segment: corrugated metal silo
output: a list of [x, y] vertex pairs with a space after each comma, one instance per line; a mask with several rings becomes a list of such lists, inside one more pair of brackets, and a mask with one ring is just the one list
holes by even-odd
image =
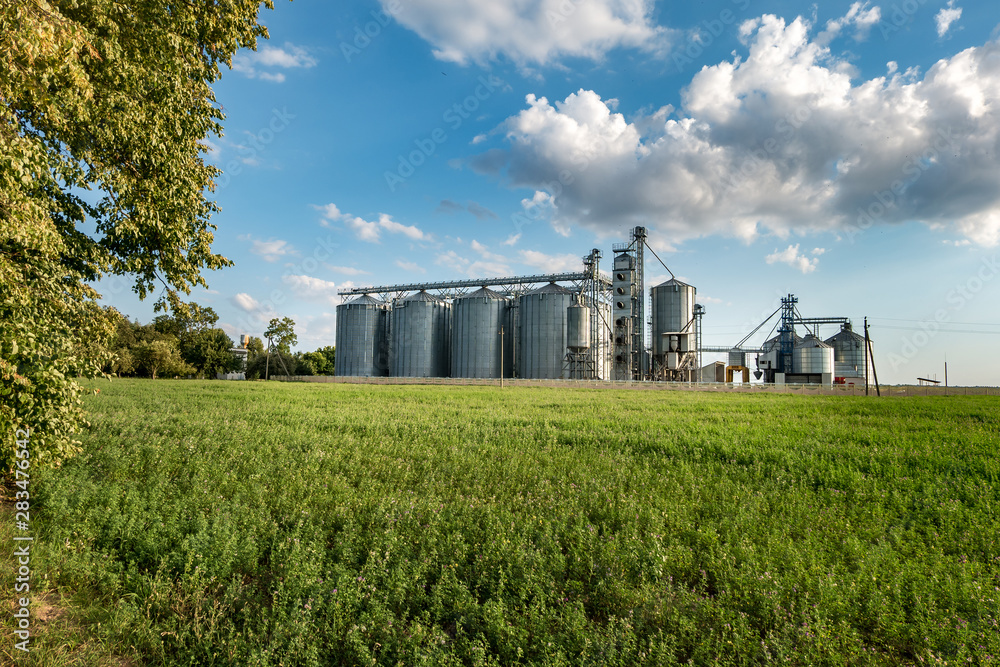
[[535, 379], [562, 379], [567, 345], [567, 321], [568, 309], [572, 304], [574, 292], [551, 283], [522, 295], [519, 299], [519, 377]]
[[[459, 378], [501, 378], [501, 361], [506, 370], [505, 376], [509, 376], [512, 365], [511, 353], [513, 336], [509, 321], [509, 301], [497, 293], [484, 287], [474, 292], [454, 299], [452, 315], [453, 319], [451, 343], [451, 376]], [[505, 328], [503, 341], [500, 334], [501, 327]]]
[[388, 320], [388, 308], [386, 304], [365, 294], [352, 301], [337, 306], [335, 376], [384, 376], [388, 374], [386, 329]]
[[864, 375], [865, 361], [865, 341], [863, 336], [853, 331], [850, 323], [842, 325], [841, 331], [824, 341], [834, 349], [834, 373], [836, 377], [860, 377]]
[[574, 352], [583, 352], [591, 347], [591, 310], [588, 306], [580, 304], [573, 304], [568, 308], [567, 319], [567, 348]]
[[452, 305], [422, 290], [398, 302], [392, 310], [391, 335], [392, 340], [390, 374], [396, 377], [449, 377], [451, 323]]
[[792, 374], [833, 374], [834, 368], [834, 349], [813, 335], [808, 333], [793, 349], [792, 358]]
[[[672, 279], [652, 288], [652, 347], [654, 356], [659, 357], [668, 352], [662, 334], [668, 332], [680, 332], [693, 319], [696, 291], [695, 287], [674, 279]], [[694, 325], [689, 330], [694, 334]]]

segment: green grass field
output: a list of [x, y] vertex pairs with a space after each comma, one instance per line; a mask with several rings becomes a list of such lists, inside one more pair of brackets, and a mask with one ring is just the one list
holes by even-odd
[[332, 385], [139, 380], [97, 383], [102, 393], [87, 399], [92, 425], [83, 438], [86, 453], [32, 482], [32, 520], [38, 543], [33, 565], [73, 620], [42, 634], [25, 664], [258, 665], [753, 665], [773, 662], [799, 665], [996, 664], [1000, 661], [1000, 398], [984, 397], [881, 399], [525, 388]]

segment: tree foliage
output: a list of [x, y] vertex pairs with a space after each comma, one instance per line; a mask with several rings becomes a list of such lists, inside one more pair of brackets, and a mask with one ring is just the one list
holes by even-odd
[[248, 358], [251, 360], [264, 353], [264, 347], [261, 338], [254, 336], [249, 336], [247, 343]]
[[294, 331], [294, 321], [288, 317], [284, 317], [279, 320], [277, 317], [270, 320], [268, 328], [264, 333], [264, 336], [274, 348], [283, 354], [289, 354], [291, 346], [297, 345], [297, 336]]
[[83, 350], [73, 344], [80, 327], [103, 327], [106, 340], [117, 327], [93, 318], [96, 293], [86, 284], [108, 274], [133, 275], [135, 293], [144, 298], [162, 285], [164, 293], [157, 305], [187, 312], [178, 295], [206, 282], [200, 272], [230, 265], [229, 260], [212, 252], [214, 203], [208, 198], [219, 170], [203, 161], [206, 137], [221, 134], [223, 115], [210, 86], [239, 47], [255, 48], [257, 37], [266, 37], [266, 29], [257, 23], [259, 0], [228, 0], [224, 3], [145, 0], [124, 4], [115, 0], [0, 0], [0, 211], [0, 438], [0, 466], [8, 468], [16, 429], [31, 429], [32, 457], [55, 465], [79, 446], [72, 438], [83, 419], [74, 375], [93, 376], [107, 360], [106, 350]]

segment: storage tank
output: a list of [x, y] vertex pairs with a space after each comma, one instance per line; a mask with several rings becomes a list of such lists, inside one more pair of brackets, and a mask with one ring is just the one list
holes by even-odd
[[[662, 334], [666, 332], [681, 332], [687, 324], [693, 320], [696, 291], [694, 287], [675, 279], [671, 279], [651, 289], [652, 299], [652, 347], [654, 357], [662, 357], [667, 351], [667, 345]], [[694, 335], [695, 329], [693, 323], [689, 331]]]
[[827, 339], [825, 343], [831, 346], [834, 351], [834, 376], [839, 377], [863, 377], [865, 367], [865, 341], [863, 336], [853, 331], [850, 323], [844, 323], [841, 331]]
[[385, 376], [388, 372], [386, 336], [388, 320], [388, 305], [367, 295], [364, 295], [336, 307], [337, 316], [335, 337], [336, 351], [335, 376]]
[[449, 373], [452, 305], [422, 290], [398, 302], [392, 310], [391, 331], [391, 375], [397, 377], [448, 377]]
[[[459, 378], [501, 378], [501, 362], [506, 370], [504, 376], [509, 376], [512, 365], [511, 353], [513, 333], [509, 323], [509, 301], [497, 293], [484, 287], [476, 291], [454, 299], [452, 303], [451, 366], [451, 376]], [[501, 327], [505, 329], [501, 340]]]
[[519, 299], [519, 366], [518, 375], [523, 378], [538, 379], [562, 379], [567, 346], [567, 324], [568, 310], [573, 302], [574, 293], [564, 287], [551, 283], [524, 294]]
[[567, 348], [573, 352], [583, 352], [591, 347], [591, 309], [587, 306], [580, 303], [575, 303], [568, 308], [567, 319]]
[[825, 343], [812, 334], [808, 334], [793, 348], [792, 359], [792, 374], [819, 374], [828, 373], [832, 375], [834, 371], [834, 348]]

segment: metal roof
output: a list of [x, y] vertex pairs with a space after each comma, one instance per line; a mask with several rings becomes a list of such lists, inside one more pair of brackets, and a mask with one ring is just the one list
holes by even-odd
[[481, 299], [501, 300], [505, 297], [498, 293], [485, 287], [483, 287], [475, 291], [456, 297], [456, 299], [472, 299], [476, 298]]

